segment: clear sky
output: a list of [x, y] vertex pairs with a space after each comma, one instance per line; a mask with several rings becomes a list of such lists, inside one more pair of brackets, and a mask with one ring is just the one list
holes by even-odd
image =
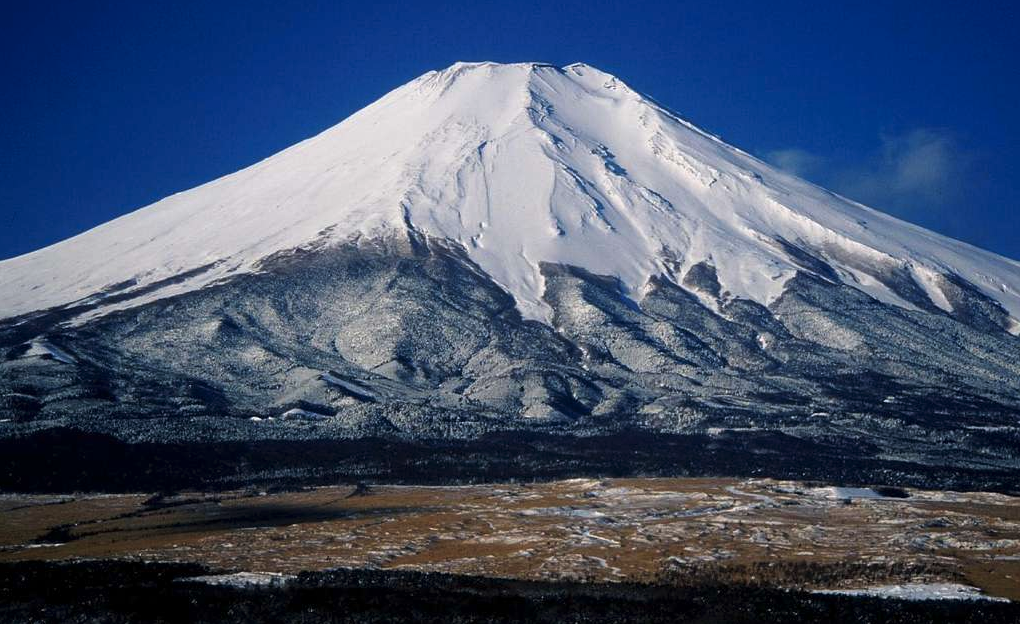
[[328, 127], [415, 76], [463, 60], [586, 62], [613, 74], [729, 142], [836, 191], [935, 230], [1014, 258], [1020, 258], [1020, 42], [1017, 10], [1012, 2], [681, 2], [632, 0], [625, 2], [377, 2], [189, 1], [24, 2], [7, 5], [0, 30], [0, 259], [50, 244], [166, 196], [241, 168]]

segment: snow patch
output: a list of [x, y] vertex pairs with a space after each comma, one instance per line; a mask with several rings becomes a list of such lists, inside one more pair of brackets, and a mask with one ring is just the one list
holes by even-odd
[[533, 508], [521, 510], [520, 514], [526, 516], [560, 516], [591, 519], [603, 518], [605, 514], [594, 509], [586, 508], [558, 507], [549, 507], [545, 508]]
[[25, 356], [48, 356], [55, 360], [68, 364], [77, 364], [76, 359], [65, 351], [44, 340], [37, 340], [30, 343], [30, 349], [25, 352]]
[[1020, 320], [1013, 317], [1008, 317], [1008, 323], [1007, 332], [1015, 336], [1020, 336]]
[[981, 600], [1003, 602], [1010, 602], [1004, 598], [985, 595], [978, 588], [966, 585], [954, 583], [910, 583], [908, 584], [877, 586], [868, 588], [840, 590], [814, 590], [813, 593], [888, 598], [916, 601], [933, 600]]
[[234, 573], [188, 577], [177, 580], [181, 582], [196, 582], [219, 586], [240, 587], [262, 587], [283, 586], [296, 577], [292, 575], [285, 575], [280, 573], [264, 572], [238, 572]]
[[949, 312], [953, 312], [953, 307], [944, 293], [940, 286], [941, 275], [937, 272], [926, 267], [916, 265], [912, 265], [911, 270], [916, 282], [923, 288], [934, 305], [943, 310]]
[[320, 378], [328, 384], [335, 386], [348, 393], [364, 400], [377, 400], [375, 393], [370, 389], [354, 381], [343, 379], [328, 371], [321, 374]]
[[293, 408], [280, 415], [280, 420], [287, 420], [321, 421], [332, 417], [334, 415], [323, 414], [308, 410], [297, 408]]
[[875, 490], [868, 488], [846, 487], [823, 487], [819, 488], [813, 488], [807, 491], [809, 495], [822, 498], [839, 500], [844, 499], [882, 499], [887, 498]]

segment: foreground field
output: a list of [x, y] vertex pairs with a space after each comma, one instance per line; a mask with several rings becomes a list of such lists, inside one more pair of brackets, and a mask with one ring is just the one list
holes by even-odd
[[555, 581], [637, 582], [689, 586], [734, 583], [816, 590], [914, 584], [950, 583], [974, 587], [988, 596], [1020, 600], [1020, 499], [1000, 494], [834, 488], [787, 481], [700, 479], [617, 479], [446, 487], [398, 486], [327, 487], [283, 492], [180, 493], [173, 495], [6, 495], [0, 498], [0, 561], [99, 559], [195, 563], [221, 573], [254, 573], [210, 578], [211, 583], [280, 583], [299, 572], [351, 568], [450, 573], [460, 575]]
[[195, 564], [144, 563], [115, 561], [0, 563], [0, 622], [71, 622], [197, 624], [277, 622], [369, 624], [402, 622], [454, 624], [462, 623], [593, 624], [748, 624], [806, 622], [853, 624], [925, 624], [936, 622], [963, 624], [1014, 624], [1020, 620], [1020, 605], [1012, 602], [943, 600], [896, 600], [817, 593], [746, 584], [707, 585], [688, 587], [655, 584], [530, 581], [416, 572], [340, 569], [324, 572], [304, 572], [284, 584], [243, 586], [195, 581], [196, 576], [209, 571]]

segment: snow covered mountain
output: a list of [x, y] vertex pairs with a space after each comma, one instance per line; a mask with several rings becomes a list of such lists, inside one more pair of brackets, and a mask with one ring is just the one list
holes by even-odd
[[[798, 270], [851, 285], [883, 301], [911, 309], [935, 307], [952, 312], [958, 277], [1004, 308], [997, 321], [1020, 332], [1020, 264], [867, 209], [785, 174], [699, 130], [602, 71], [579, 63], [565, 68], [534, 64], [461, 63], [408, 83], [329, 130], [242, 171], [169, 198], [56, 245], [0, 264], [0, 315], [8, 317], [118, 291], [148, 291], [143, 301], [207, 285], [230, 275], [257, 270], [261, 261], [281, 251], [381, 236], [405, 237], [408, 230], [462, 245], [472, 261], [512, 295], [525, 318], [549, 321], [540, 262], [562, 263], [619, 279], [627, 297], [639, 302], [650, 278], [663, 276], [679, 284], [696, 264], [713, 268], [723, 293], [768, 305]], [[168, 288], [147, 289], [150, 285], [194, 271], [195, 275]]]
[[152, 437], [189, 437], [196, 422], [241, 436], [266, 434], [270, 417], [302, 422], [300, 431], [274, 421], [274, 435], [391, 433], [412, 436], [472, 435], [492, 429], [541, 426], [581, 432], [632, 425], [674, 432], [764, 428], [812, 436], [923, 440], [936, 446], [961, 437], [1016, 430], [1020, 393], [1020, 264], [885, 215], [793, 177], [699, 130], [618, 79], [587, 65], [461, 63], [417, 78], [326, 131], [234, 174], [171, 197], [45, 249], [0, 263], [0, 407], [12, 414], [8, 427], [39, 427], [58, 422]]

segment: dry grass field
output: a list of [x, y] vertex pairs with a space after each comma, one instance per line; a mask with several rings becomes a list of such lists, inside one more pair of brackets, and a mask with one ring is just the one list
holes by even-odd
[[1020, 499], [998, 494], [908, 490], [879, 493], [771, 480], [696, 479], [617, 479], [446, 487], [399, 486], [329, 487], [283, 492], [180, 493], [172, 495], [0, 495], [0, 561], [88, 559], [115, 559], [202, 563], [223, 571], [289, 574], [340, 567], [412, 570], [526, 579], [692, 583], [707, 578], [813, 589], [851, 588], [892, 583], [945, 581], [974, 585], [990, 595], [1020, 600]]

